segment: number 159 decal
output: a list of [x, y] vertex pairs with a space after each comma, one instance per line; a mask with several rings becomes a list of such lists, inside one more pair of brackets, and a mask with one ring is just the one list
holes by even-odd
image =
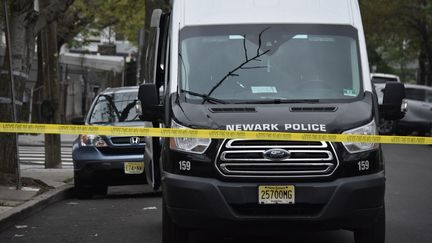
[[367, 159], [366, 161], [362, 161], [358, 162], [358, 167], [359, 171], [368, 171], [370, 168], [370, 163]]
[[179, 170], [182, 171], [190, 171], [191, 169], [191, 162], [189, 161], [179, 161]]

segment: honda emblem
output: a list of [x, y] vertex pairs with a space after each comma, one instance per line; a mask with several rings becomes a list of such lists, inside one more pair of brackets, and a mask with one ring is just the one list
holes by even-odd
[[140, 144], [141, 140], [140, 137], [131, 137], [130, 140], [130, 144], [135, 145], [136, 145]]

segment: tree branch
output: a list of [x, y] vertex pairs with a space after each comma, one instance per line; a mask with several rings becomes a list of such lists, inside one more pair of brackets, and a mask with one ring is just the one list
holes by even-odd
[[60, 14], [64, 13], [67, 9], [74, 1], [75, 0], [56, 0], [51, 2], [48, 6], [42, 9], [39, 14], [38, 18], [34, 27], [34, 35], [36, 35], [46, 26], [57, 19], [60, 15]]
[[269, 50], [268, 50], [264, 52], [260, 54], [259, 54], [252, 58], [246, 61], [231, 71], [225, 76], [224, 75], [223, 79], [218, 82], [211, 90], [206, 96], [211, 96], [211, 95], [226, 79], [231, 76], [236, 76], [235, 72], [243, 68], [244, 66], [252, 61], [253, 61], [266, 54], [271, 51]]
[[[246, 61], [241, 64], [226, 75], [213, 87], [207, 95], [207, 97], [212, 95], [211, 94], [229, 77], [232, 76], [239, 76], [235, 74], [235, 72], [241, 69], [247, 69], [247, 67], [243, 67], [247, 64], [253, 61], [261, 61], [259, 58], [264, 55], [270, 52], [271, 51], [270, 49], [260, 54], [260, 50], [262, 45], [262, 36], [265, 32], [271, 28], [272, 27], [268, 27], [266, 28], [260, 32], [259, 37], [259, 44], [257, 49], [257, 53], [253, 58], [249, 59], [247, 57], [247, 51], [246, 46], [244, 41], [244, 47], [246, 52], [245, 57], [246, 55]], [[205, 101], [204, 99], [203, 104]], [[255, 68], [257, 67], [252, 67]]]

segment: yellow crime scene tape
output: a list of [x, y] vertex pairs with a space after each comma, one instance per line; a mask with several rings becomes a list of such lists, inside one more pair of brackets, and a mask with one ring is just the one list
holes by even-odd
[[432, 137], [392, 136], [370, 135], [331, 134], [311, 133], [297, 133], [275, 132], [251, 131], [237, 131], [215, 130], [193, 129], [150, 128], [138, 127], [97, 126], [75, 125], [39, 124], [11, 123], [0, 123], [0, 133], [14, 133], [37, 134], [85, 134], [115, 136], [144, 136], [153, 137], [194, 138], [229, 139], [248, 139], [271, 140], [304, 141], [319, 141], [342, 142], [371, 143], [394, 144], [407, 144], [432, 145]]

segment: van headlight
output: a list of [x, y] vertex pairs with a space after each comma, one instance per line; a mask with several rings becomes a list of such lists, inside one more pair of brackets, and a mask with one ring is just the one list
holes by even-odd
[[[349, 142], [345, 142], [346, 143], [343, 143], [344, 147], [351, 153], [358, 153], [373, 150], [378, 149], [379, 145], [376, 143], [363, 143]], [[343, 134], [364, 135], [376, 135], [378, 134], [376, 125], [375, 120], [371, 120], [373, 121], [368, 124], [345, 132]]]
[[[205, 152], [210, 145], [211, 141], [211, 139], [201, 138], [170, 138], [170, 149], [175, 150], [187, 152], [191, 153], [202, 154]], [[176, 129], [191, 129], [178, 124], [174, 121], [172, 121], [171, 126], [171, 128]]]
[[80, 138], [81, 146], [89, 146], [102, 147], [106, 147], [108, 146], [104, 139], [100, 136], [96, 135], [80, 135]]

